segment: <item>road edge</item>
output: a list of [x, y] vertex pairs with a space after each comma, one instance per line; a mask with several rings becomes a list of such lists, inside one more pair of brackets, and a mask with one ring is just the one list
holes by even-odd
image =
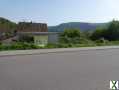
[[88, 47], [74, 48], [64, 48], [50, 49], [43, 49], [29, 50], [23, 50], [9, 51], [1, 51], [0, 53], [0, 57], [12, 56], [16, 56], [29, 55], [37, 55], [44, 54], [55, 53], [70, 52], [82, 51], [93, 50], [99, 50], [114, 49], [119, 49], [119, 46], [101, 46], [99, 47]]

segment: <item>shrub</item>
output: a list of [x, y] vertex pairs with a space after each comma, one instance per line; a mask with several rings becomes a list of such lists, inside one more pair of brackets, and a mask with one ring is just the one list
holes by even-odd
[[66, 29], [66, 31], [65, 29], [63, 33], [61, 33], [60, 38], [60, 42], [63, 43], [79, 43], [79, 40], [81, 35], [80, 30], [76, 29]]
[[56, 48], [56, 45], [54, 44], [48, 44], [43, 48]]
[[0, 45], [0, 50], [20, 50], [33, 49], [38, 49], [39, 47], [33, 44], [27, 43], [23, 43], [19, 42], [21, 43], [14, 43], [10, 45], [7, 45], [3, 44], [5, 45]]

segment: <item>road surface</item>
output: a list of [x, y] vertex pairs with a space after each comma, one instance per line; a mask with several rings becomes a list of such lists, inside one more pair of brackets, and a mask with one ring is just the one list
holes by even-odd
[[105, 50], [94, 50], [66, 52], [52, 53], [35, 55], [11, 56], [0, 57], [0, 90], [109, 90], [109, 81], [112, 80], [119, 80], [119, 49], [107, 49]]

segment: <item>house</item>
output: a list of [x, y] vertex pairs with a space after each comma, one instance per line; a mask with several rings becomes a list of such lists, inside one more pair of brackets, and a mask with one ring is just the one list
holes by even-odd
[[57, 43], [58, 41], [58, 37], [59, 33], [55, 32], [48, 32], [47, 24], [42, 23], [38, 23], [26, 22], [20, 22], [17, 27], [17, 33], [19, 37], [19, 38], [23, 36], [32, 36], [33, 38], [34, 43], [37, 45], [43, 46], [49, 43]]

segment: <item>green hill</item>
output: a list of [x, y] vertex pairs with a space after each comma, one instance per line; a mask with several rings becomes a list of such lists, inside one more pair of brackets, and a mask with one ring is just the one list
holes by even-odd
[[0, 32], [12, 32], [9, 30], [16, 30], [16, 28], [17, 24], [7, 19], [0, 17]]
[[64, 29], [70, 28], [74, 28], [82, 30], [80, 31], [94, 30], [97, 28], [102, 28], [107, 27], [108, 23], [92, 23], [78, 22], [71, 22], [69, 23], [63, 23], [59, 25], [55, 26], [49, 26], [48, 28], [49, 32], [60, 32], [64, 31]]

